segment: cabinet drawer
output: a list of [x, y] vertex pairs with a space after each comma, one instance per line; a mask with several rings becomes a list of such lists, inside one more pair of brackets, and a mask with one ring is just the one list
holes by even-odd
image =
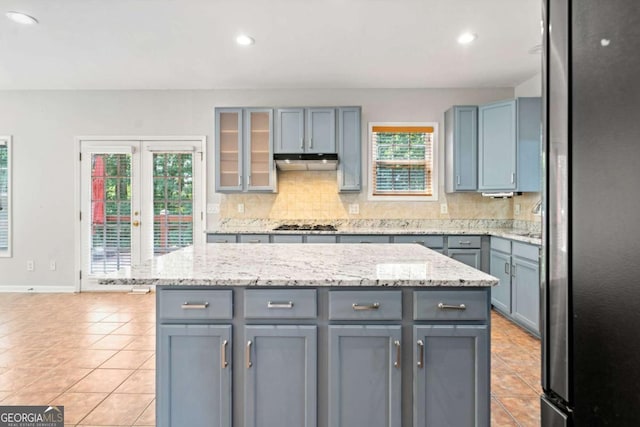
[[447, 240], [448, 242], [448, 248], [481, 248], [481, 236], [457, 235], [454, 236], [448, 236]]
[[272, 235], [272, 243], [302, 243], [303, 241], [303, 236], [301, 235]]
[[385, 235], [341, 235], [340, 238], [340, 243], [390, 243], [390, 237]]
[[488, 310], [487, 292], [483, 291], [449, 291], [436, 290], [432, 291], [414, 291], [414, 320], [446, 320], [450, 321], [463, 320], [487, 320]]
[[236, 243], [236, 235], [234, 234], [208, 234], [207, 237], [207, 243]]
[[307, 235], [306, 238], [306, 242], [309, 243], [336, 243], [337, 240], [335, 235]]
[[491, 250], [495, 250], [503, 252], [509, 254], [511, 253], [511, 241], [509, 240], [496, 237], [491, 237]]
[[394, 237], [394, 243], [416, 243], [421, 244], [429, 248], [444, 248], [444, 236], [435, 236], [413, 235], [400, 235]]
[[239, 238], [239, 243], [269, 243], [269, 235], [264, 234], [247, 234], [245, 235], [240, 235]]
[[512, 255], [531, 260], [531, 261], [538, 262], [539, 258], [539, 246], [531, 245], [519, 242], [514, 241], [512, 248]]
[[287, 319], [309, 319], [317, 317], [317, 305], [316, 290], [309, 289], [303, 290], [246, 290], [244, 296], [244, 306], [245, 318], [250, 319], [268, 319], [272, 318]]
[[231, 319], [233, 311], [232, 304], [232, 290], [161, 290], [158, 296], [159, 304], [158, 302], [159, 318], [163, 320], [216, 320]]
[[329, 291], [329, 320], [402, 320], [402, 296], [401, 291]]

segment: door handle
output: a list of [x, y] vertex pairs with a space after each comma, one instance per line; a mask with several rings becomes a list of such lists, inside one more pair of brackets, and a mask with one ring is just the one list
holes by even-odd
[[313, 147], [313, 139], [311, 136], [309, 139], [309, 148], [312, 149]]

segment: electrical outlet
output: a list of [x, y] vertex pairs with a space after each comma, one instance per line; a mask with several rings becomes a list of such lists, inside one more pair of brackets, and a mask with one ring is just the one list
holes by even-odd
[[50, 260], [49, 263], [49, 270], [54, 271], [56, 270], [56, 261], [54, 260]]
[[245, 211], [245, 205], [243, 203], [239, 203], [238, 205], [237, 203], [237, 209], [238, 213], [244, 213]]
[[219, 204], [211, 203], [209, 204], [207, 204], [207, 214], [216, 214], [220, 213], [220, 206]]
[[440, 213], [443, 214], [447, 214], [448, 212], [448, 205], [444, 203], [442, 204], [440, 204]]
[[26, 265], [27, 272], [28, 271], [34, 271], [35, 269], [35, 264], [33, 260], [27, 260]]
[[349, 214], [353, 214], [355, 215], [359, 214], [359, 204], [355, 203], [351, 204], [349, 204], [348, 207]]
[[517, 203], [516, 203], [514, 207], [514, 211], [515, 215], [520, 215], [521, 211], [521, 205]]

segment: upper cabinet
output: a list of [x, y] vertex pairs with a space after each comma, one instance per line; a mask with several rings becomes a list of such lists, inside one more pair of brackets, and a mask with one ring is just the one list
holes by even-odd
[[336, 121], [334, 108], [284, 108], [276, 110], [276, 136], [275, 153], [336, 153]]
[[359, 107], [345, 107], [343, 108], [338, 108], [338, 153], [339, 159], [337, 175], [339, 192], [361, 191], [361, 111]]
[[469, 191], [477, 191], [477, 182], [478, 140], [477, 136], [478, 122], [478, 106], [454, 106], [445, 113], [445, 158], [446, 164], [445, 187], [446, 192]]
[[516, 100], [511, 100], [479, 106], [478, 150], [479, 154], [478, 173], [478, 189], [482, 191], [501, 191], [506, 190], [513, 191], [517, 189], [516, 176], [517, 157], [516, 140]]
[[500, 192], [504, 191], [533, 192], [541, 192], [541, 97], [532, 97], [498, 102], [479, 106], [454, 106], [445, 113], [445, 191], [450, 192], [478, 191], [485, 192]]
[[234, 109], [221, 108], [216, 110], [216, 192], [268, 191], [274, 192], [276, 187], [275, 168], [273, 161], [273, 110], [265, 108], [261, 109], [254, 108]]

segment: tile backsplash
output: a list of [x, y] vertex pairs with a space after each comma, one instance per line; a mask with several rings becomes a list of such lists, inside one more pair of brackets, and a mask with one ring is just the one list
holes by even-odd
[[[539, 193], [527, 194], [510, 199], [495, 199], [484, 197], [477, 193], [457, 193], [447, 194], [441, 189], [439, 195], [439, 200], [434, 202], [369, 201], [365, 191], [358, 193], [339, 193], [335, 171], [300, 172], [278, 172], [278, 193], [222, 194], [220, 201], [220, 219], [249, 219], [329, 221], [334, 220], [383, 219], [433, 219], [437, 220], [460, 219], [501, 219], [539, 222], [541, 217], [532, 215], [531, 210], [540, 197]], [[358, 204], [359, 214], [349, 213], [350, 204]], [[514, 216], [514, 203], [520, 204], [520, 215]], [[440, 207], [443, 202], [447, 204], [447, 213], [442, 215]], [[239, 212], [238, 205], [243, 205], [245, 212]]]

